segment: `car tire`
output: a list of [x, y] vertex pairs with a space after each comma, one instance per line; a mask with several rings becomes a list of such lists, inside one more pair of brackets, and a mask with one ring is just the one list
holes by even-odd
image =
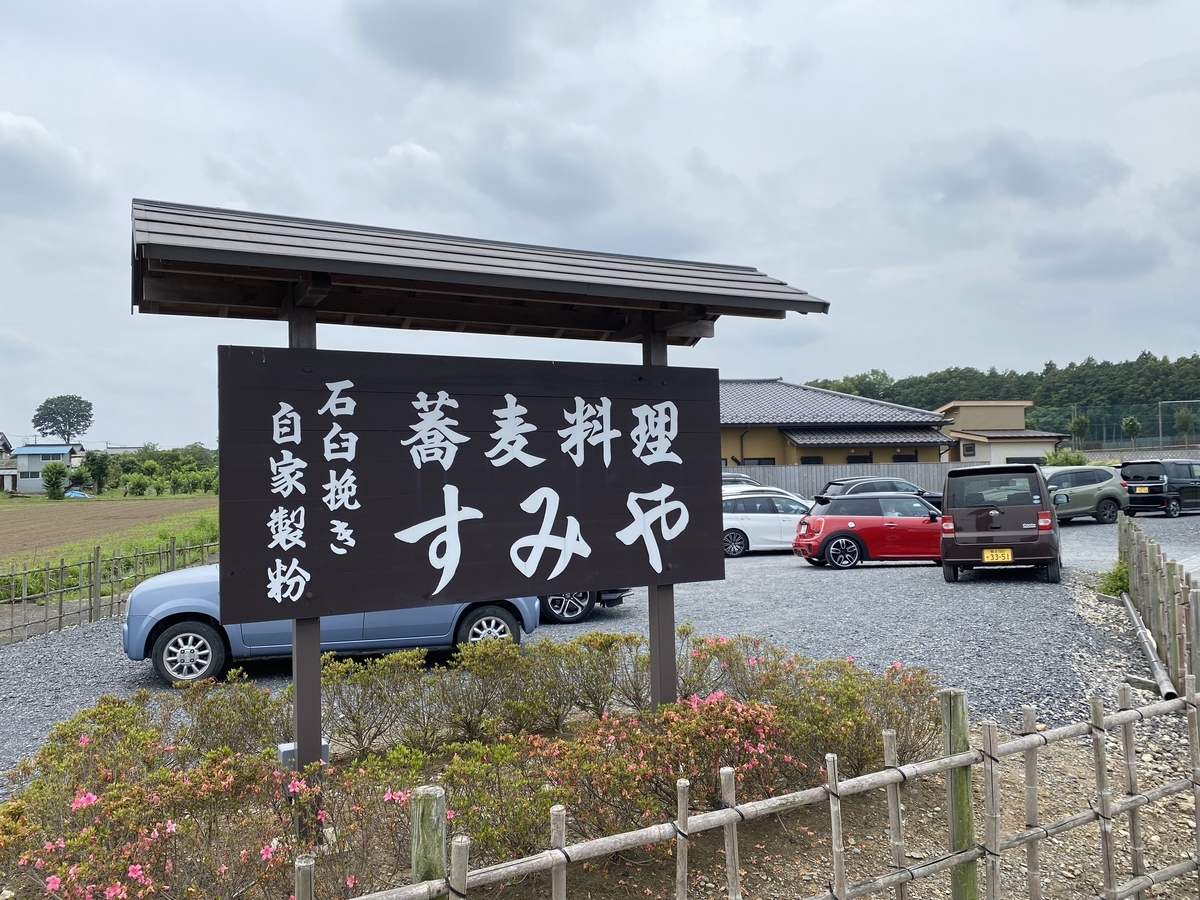
[[588, 617], [593, 610], [597, 597], [597, 592], [580, 591], [553, 594], [540, 597], [541, 603], [541, 618], [545, 621], [553, 623], [568, 624], [579, 622]]
[[1170, 498], [1165, 510], [1165, 515], [1170, 518], [1175, 518], [1179, 517], [1181, 510], [1181, 504], [1179, 498]]
[[1136, 516], [1136, 510], [1131, 509], [1127, 509], [1125, 513], [1127, 517], [1132, 518]]
[[1114, 500], [1110, 498], [1104, 498], [1097, 505], [1094, 517], [1097, 521], [1103, 524], [1115, 524], [1118, 519], [1120, 511], [1119, 504]]
[[497, 606], [488, 605], [470, 610], [460, 623], [456, 632], [456, 644], [472, 643], [491, 638], [509, 640], [519, 645], [521, 637], [521, 630], [514, 616], [507, 610]]
[[805, 561], [811, 565], [816, 566], [824, 566], [827, 564], [825, 559], [821, 558], [813, 557], [804, 557]]
[[189, 683], [220, 676], [225, 668], [227, 656], [223, 639], [216, 629], [207, 623], [195, 621], [183, 621], [170, 626], [163, 631], [154, 642], [152, 653], [153, 666], [159, 677], [169, 684]]
[[729, 558], [737, 558], [743, 556], [749, 548], [748, 539], [744, 533], [735, 529], [730, 529], [725, 532], [723, 538], [724, 555]]
[[835, 568], [844, 569], [852, 568], [860, 562], [863, 557], [861, 545], [855, 538], [847, 536], [834, 537], [826, 546], [822, 557]]
[[944, 580], [948, 583], [956, 583], [959, 579], [959, 567], [943, 562], [942, 565]]
[[1047, 583], [1056, 584], [1061, 583], [1061, 561], [1057, 559], [1045, 566]]

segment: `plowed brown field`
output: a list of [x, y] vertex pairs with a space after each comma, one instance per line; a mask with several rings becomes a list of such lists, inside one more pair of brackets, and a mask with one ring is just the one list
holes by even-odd
[[54, 503], [18, 500], [0, 505], [0, 560], [21, 553], [53, 547], [70, 542], [87, 540], [134, 526], [152, 523], [173, 515], [208, 508], [216, 511], [218, 497], [211, 495], [177, 498], [160, 498], [84, 501], [65, 501]]

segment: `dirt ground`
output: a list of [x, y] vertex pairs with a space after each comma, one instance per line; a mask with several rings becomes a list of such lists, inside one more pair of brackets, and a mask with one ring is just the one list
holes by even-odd
[[214, 495], [180, 497], [100, 500], [88, 501], [80, 500], [52, 503], [33, 500], [6, 500], [0, 504], [0, 559], [23, 553], [54, 547], [70, 542], [87, 540], [130, 527], [154, 522], [172, 515], [208, 508], [216, 509], [217, 499]]

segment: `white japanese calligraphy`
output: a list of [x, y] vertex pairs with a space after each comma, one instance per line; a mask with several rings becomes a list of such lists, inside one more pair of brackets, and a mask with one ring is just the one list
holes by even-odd
[[575, 397], [575, 411], [563, 410], [564, 417], [568, 423], [567, 427], [557, 431], [559, 435], [565, 439], [561, 445], [561, 450], [569, 455], [577, 468], [583, 465], [585, 450], [585, 443], [591, 445], [603, 444], [603, 455], [605, 468], [609, 467], [611, 460], [611, 442], [623, 433], [611, 427], [611, 404], [609, 398], [603, 397], [596, 406], [585, 403], [581, 397]]
[[276, 558], [274, 567], [269, 567], [267, 571], [268, 581], [268, 597], [281, 604], [285, 598], [294, 602], [301, 597], [310, 579], [309, 573], [300, 567], [297, 560], [293, 558], [286, 569], [281, 559]]
[[678, 409], [673, 402], [667, 401], [654, 406], [644, 405], [634, 408], [632, 412], [637, 419], [637, 426], [629, 433], [634, 442], [633, 455], [639, 458], [646, 465], [662, 462], [682, 463], [681, 458], [671, 450], [671, 444], [678, 434]]
[[506, 407], [492, 411], [496, 418], [497, 430], [489, 435], [498, 442], [485, 454], [495, 467], [499, 467], [505, 465], [515, 459], [528, 467], [540, 465], [545, 459], [525, 452], [524, 448], [528, 445], [528, 440], [524, 435], [537, 430], [536, 426], [524, 421], [523, 417], [528, 411], [524, 406], [520, 405], [513, 394], [505, 394]]
[[[572, 516], [567, 517], [564, 535], [560, 537], [551, 534], [560, 502], [559, 494], [549, 487], [543, 487], [534, 492], [520, 504], [522, 510], [533, 515], [544, 503], [545, 511], [539, 533], [518, 539], [510, 548], [510, 557], [515, 567], [526, 577], [533, 577], [540, 563], [543, 552], [548, 549], [557, 549], [560, 553], [556, 564], [548, 577], [552, 579], [563, 571], [574, 554], [586, 559], [591, 554], [591, 548], [581, 536], [578, 520]], [[522, 559], [519, 552], [524, 549], [529, 549], [528, 557]]]
[[[683, 501], [666, 501], [675, 489], [667, 484], [661, 484], [659, 488], [649, 493], [629, 492], [627, 500], [627, 507], [633, 515], [632, 523], [616, 533], [616, 537], [627, 546], [640, 539], [644, 541], [650, 566], [657, 572], [662, 572], [662, 561], [657, 541], [652, 528], [655, 522], [661, 522], [660, 528], [664, 540], [670, 541], [683, 532], [689, 522], [689, 513]], [[639, 501], [657, 501], [657, 505], [643, 510]], [[668, 516], [674, 513], [676, 517], [674, 524], [669, 523]]]
[[294, 510], [290, 510], [280, 505], [270, 513], [268, 527], [272, 536], [272, 540], [268, 545], [268, 549], [278, 547], [285, 552], [296, 546], [307, 547], [303, 539], [305, 524], [305, 508], [302, 506]]
[[352, 398], [340, 396], [341, 391], [354, 387], [353, 382], [346, 380], [326, 384], [326, 387], [331, 391], [331, 395], [323, 407], [318, 410], [319, 416], [328, 413], [336, 417], [343, 415], [353, 415], [357, 402]]
[[454, 576], [461, 557], [461, 544], [459, 536], [459, 524], [464, 521], [484, 518], [480, 510], [468, 507], [458, 508], [459, 492], [455, 485], [443, 485], [444, 514], [395, 533], [396, 538], [407, 543], [414, 543], [435, 532], [442, 530], [430, 544], [428, 555], [431, 566], [443, 573], [433, 594], [439, 593]]
[[322, 499], [331, 512], [343, 507], [349, 510], [358, 509], [360, 505], [356, 499], [357, 485], [353, 469], [348, 469], [339, 476], [332, 468], [329, 472], [329, 481], [321, 486], [326, 489], [326, 493]]
[[331, 520], [331, 527], [330, 531], [334, 534], [335, 541], [345, 544], [345, 546], [339, 546], [335, 543], [330, 543], [330, 548], [332, 552], [338, 555], [345, 555], [347, 552], [347, 547], [354, 547], [356, 543], [353, 537], [353, 530], [349, 528], [348, 523], [340, 520]]
[[419, 411], [420, 423], [409, 426], [417, 434], [401, 442], [405, 446], [412, 444], [410, 453], [417, 468], [421, 468], [424, 462], [438, 462], [447, 472], [452, 464], [457, 451], [456, 445], [466, 442], [469, 438], [454, 431], [450, 427], [460, 424], [443, 413], [443, 407], [457, 408], [459, 404], [443, 391], [439, 391], [436, 400], [430, 400], [425, 392], [417, 393], [418, 400], [411, 404]]
[[342, 432], [340, 425], [336, 421], [324, 438], [324, 454], [327, 461], [337, 459], [354, 460], [358, 438], [354, 432]]
[[282, 450], [280, 460], [270, 458], [270, 464], [273, 475], [271, 482], [271, 492], [276, 493], [287, 499], [294, 489], [302, 494], [307, 492], [302, 480], [307, 463], [303, 460], [294, 456], [290, 450]]
[[299, 444], [301, 440], [301, 421], [299, 415], [290, 404], [281, 401], [279, 410], [272, 417], [272, 439], [277, 444], [289, 443]]

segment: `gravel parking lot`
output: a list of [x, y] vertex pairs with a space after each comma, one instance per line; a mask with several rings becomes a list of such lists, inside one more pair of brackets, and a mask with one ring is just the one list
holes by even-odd
[[[756, 634], [800, 654], [819, 658], [849, 656], [876, 672], [894, 661], [927, 666], [939, 674], [943, 685], [968, 689], [974, 717], [993, 716], [1012, 726], [1022, 704], [1033, 702], [1050, 725], [1076, 719], [1101, 676], [1107, 683], [1124, 671], [1147, 676], [1122, 609], [1097, 602], [1089, 585], [1095, 574], [1111, 567], [1116, 560], [1116, 529], [1082, 520], [1063, 525], [1064, 583], [1051, 586], [1029, 570], [974, 572], [956, 584], [945, 584], [939, 567], [927, 564], [866, 564], [847, 572], [809, 566], [789, 553], [755, 554], [727, 562], [724, 582], [679, 585], [676, 589], [676, 621], [692, 623], [701, 634]], [[140, 688], [160, 687], [148, 662], [132, 663], [121, 654], [118, 620], [108, 620], [0, 648], [0, 706], [5, 712], [0, 738], [0, 771], [9, 770], [21, 756], [33, 753], [53, 724], [94, 703], [102, 693], [127, 695]], [[598, 611], [585, 624], [544, 626], [536, 634], [563, 640], [586, 630], [646, 632], [646, 591], [640, 588], [619, 608]], [[1179, 561], [1200, 551], [1200, 515], [1172, 519], [1139, 516], [1137, 523]], [[253, 664], [249, 673], [265, 685], [280, 687], [288, 681], [290, 666], [285, 662]]]

